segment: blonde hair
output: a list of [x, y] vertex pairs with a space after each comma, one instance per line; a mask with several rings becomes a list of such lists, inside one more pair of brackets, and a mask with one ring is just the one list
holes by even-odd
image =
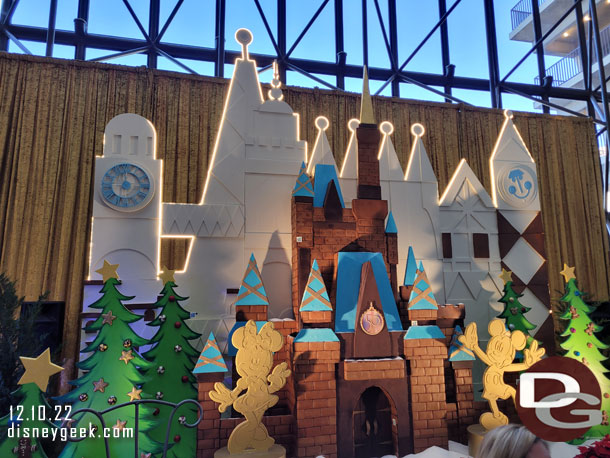
[[548, 449], [546, 442], [538, 438], [529, 431], [525, 426], [511, 424], [498, 427], [486, 433], [476, 458], [525, 458], [528, 453], [535, 443], [540, 442]]

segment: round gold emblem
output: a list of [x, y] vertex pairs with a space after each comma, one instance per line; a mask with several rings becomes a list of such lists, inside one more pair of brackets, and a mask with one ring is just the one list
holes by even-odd
[[360, 324], [361, 328], [366, 334], [371, 335], [377, 335], [383, 330], [384, 326], [384, 319], [381, 313], [373, 306], [373, 302], [370, 302], [369, 307], [362, 315], [360, 320]]

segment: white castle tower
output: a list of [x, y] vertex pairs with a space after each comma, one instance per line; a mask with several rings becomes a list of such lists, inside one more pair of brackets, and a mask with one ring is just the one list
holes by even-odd
[[[391, 207], [398, 226], [399, 265], [398, 276], [399, 281], [404, 278], [404, 271], [407, 261], [408, 250], [410, 246], [414, 247], [417, 259], [422, 261], [436, 299], [440, 303], [445, 303], [439, 208], [438, 199], [438, 183], [422, 140], [425, 130], [421, 124], [414, 124], [411, 129], [411, 133], [415, 136], [406, 171], [401, 181], [397, 180], [391, 182]], [[392, 146], [392, 154], [396, 155]]]
[[[89, 273], [90, 280], [101, 279], [101, 275], [95, 272], [106, 260], [112, 264], [120, 264], [119, 276], [122, 281], [130, 283], [130, 295], [138, 295], [139, 301], [155, 300], [158, 291], [157, 268], [159, 252], [159, 213], [161, 202], [161, 160], [156, 160], [156, 133], [152, 123], [137, 114], [122, 114], [115, 117], [107, 124], [104, 134], [103, 156], [95, 158], [95, 184], [93, 202], [93, 215]], [[86, 291], [85, 302], [90, 298]]]
[[260, 263], [262, 276], [270, 303], [270, 317], [292, 317], [291, 280], [291, 224], [290, 197], [301, 163], [306, 160], [306, 143], [298, 138], [298, 118], [283, 100], [277, 73], [273, 79], [268, 101], [263, 98], [255, 62], [248, 57], [248, 46], [252, 40], [252, 34], [246, 28], [236, 31], [236, 40], [242, 45], [242, 57], [237, 59], [201, 202], [197, 204], [163, 203], [162, 237], [184, 237], [192, 239], [185, 272], [178, 272], [175, 277], [182, 293], [196, 299], [189, 309], [197, 311], [201, 326], [194, 326], [205, 334], [211, 330], [221, 342], [226, 338], [235, 314], [230, 306], [235, 301], [241, 278], [252, 252]]
[[498, 234], [496, 210], [490, 197], [466, 161], [463, 158], [439, 201], [441, 229], [443, 241], [443, 265], [446, 301], [450, 303], [464, 303], [466, 307], [466, 321], [476, 321], [480, 329], [486, 329], [487, 323], [503, 310], [499, 301], [502, 282], [498, 276], [501, 271], [498, 243]]
[[501, 260], [504, 268], [511, 271], [516, 291], [523, 294], [522, 302], [531, 308], [526, 318], [538, 327], [530, 333], [534, 335], [546, 319], [553, 320], [549, 314], [550, 302], [542, 220], [541, 218], [536, 165], [512, 120], [513, 116], [508, 109], [505, 113], [505, 120], [490, 159], [490, 172], [492, 179], [492, 199], [498, 210], [499, 247]]

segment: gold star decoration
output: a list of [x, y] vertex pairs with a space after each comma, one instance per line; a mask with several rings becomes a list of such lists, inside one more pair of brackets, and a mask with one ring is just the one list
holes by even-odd
[[502, 267], [502, 272], [499, 276], [503, 281], [504, 285], [505, 284], [509, 282], [512, 282], [512, 272], [510, 271], [508, 271], [503, 268]]
[[118, 430], [122, 430], [125, 428], [127, 421], [122, 421], [119, 419], [117, 419], [117, 422], [114, 426], [113, 424], [113, 428]]
[[116, 271], [120, 264], [110, 264], [108, 261], [104, 260], [103, 267], [94, 272], [101, 274], [103, 279], [104, 284], [111, 278], [119, 279], [118, 275]]
[[130, 360], [134, 359], [134, 357], [132, 354], [132, 350], [127, 350], [129, 351], [122, 351], [122, 355], [119, 359], [119, 360], [124, 361], [126, 365], [128, 364]]
[[115, 315], [114, 317], [111, 310], [106, 313], [107, 314], [102, 314], [103, 320], [103, 325], [106, 324], [108, 324], [112, 326], [114, 319], [118, 318]]
[[48, 347], [43, 353], [36, 358], [20, 357], [20, 359], [25, 369], [25, 372], [18, 382], [19, 385], [23, 385], [29, 383], [34, 383], [39, 387], [42, 392], [46, 391], [49, 379], [53, 375], [63, 370], [63, 367], [51, 363], [50, 358], [50, 351]]
[[135, 400], [139, 400], [141, 399], [141, 395], [142, 389], [136, 389], [135, 385], [130, 392], [126, 394], [130, 399], [130, 402]]
[[574, 279], [576, 278], [574, 273], [575, 267], [567, 267], [569, 266], [565, 263], [564, 262], [564, 267], [560, 274], [564, 276], [565, 282], [568, 283], [570, 279]]
[[159, 275], [159, 277], [164, 285], [168, 282], [174, 282], [174, 276], [175, 270], [167, 269], [167, 267], [163, 266], [163, 270], [162, 271]]
[[95, 381], [93, 382], [94, 388], [94, 392], [98, 391], [102, 393], [106, 392], [105, 391], [105, 388], [109, 385], [106, 381], [105, 383], [103, 378], [99, 378], [101, 379], [99, 381]]

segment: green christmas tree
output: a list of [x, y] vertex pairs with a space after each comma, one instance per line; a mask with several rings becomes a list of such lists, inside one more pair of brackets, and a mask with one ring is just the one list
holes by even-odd
[[[49, 377], [61, 371], [61, 367], [50, 362], [50, 349], [46, 349], [41, 355], [36, 358], [19, 357], [26, 370], [18, 383], [19, 387], [12, 395], [19, 400], [17, 406], [11, 406], [9, 414], [0, 419], [0, 457], [8, 457], [18, 455], [14, 450], [20, 450], [31, 454], [32, 458], [46, 458], [47, 455], [38, 437], [32, 437], [32, 432], [37, 431], [41, 434], [43, 430], [47, 431], [49, 438], [58, 427], [50, 421], [56, 417], [55, 412], [49, 405], [44, 395], [47, 388]], [[25, 437], [27, 431], [31, 437]]]
[[533, 339], [528, 333], [537, 327], [528, 321], [524, 314], [532, 309], [520, 303], [519, 298], [524, 295], [515, 292], [512, 286], [512, 281], [511, 272], [503, 269], [500, 277], [504, 282], [503, 296], [499, 301], [504, 304], [504, 310], [498, 317], [504, 319], [507, 327], [510, 331], [518, 330], [524, 333], [527, 337], [527, 346]]
[[[70, 384], [77, 387], [57, 400], [72, 404], [72, 413], [85, 407], [100, 412], [112, 406], [150, 397], [140, 387], [146, 380], [140, 371], [150, 368], [152, 364], [140, 356], [134, 348], [149, 343], [146, 339], [139, 337], [128, 325], [142, 318], [126, 309], [121, 302], [134, 298], [122, 295], [115, 287], [120, 284], [116, 271], [118, 265], [112, 265], [105, 261], [103, 267], [97, 271], [102, 274], [104, 283], [101, 298], [90, 306], [101, 310], [100, 316], [85, 330], [98, 332], [95, 340], [82, 351], [93, 353], [76, 366], [87, 373]], [[106, 427], [112, 428], [108, 442], [111, 457], [133, 456], [135, 444], [135, 406], [131, 405], [114, 409], [103, 416]], [[85, 457], [89, 458], [106, 457], [104, 441], [100, 422], [96, 416], [89, 413], [73, 416], [74, 422], [71, 426], [77, 428], [91, 428], [95, 431], [95, 437], [76, 442], [68, 442], [59, 458]], [[145, 404], [139, 407], [139, 419], [138, 454], [158, 453], [162, 445], [148, 437], [150, 430], [156, 426], [152, 407]]]
[[[142, 356], [155, 363], [146, 373], [149, 379], [143, 387], [146, 392], [154, 394], [159, 399], [177, 404], [186, 399], [197, 399], [197, 390], [193, 385], [196, 381], [192, 373], [195, 363], [195, 359], [199, 354], [188, 342], [201, 336], [189, 328], [185, 321], [190, 318], [190, 314], [178, 303], [187, 299], [178, 295], [174, 290], [176, 286], [173, 275], [174, 271], [165, 269], [161, 276], [164, 286], [161, 292], [162, 297], [156, 302], [155, 307], [162, 307], [159, 316], [148, 325], [159, 326], [158, 330], [150, 342], [156, 345]], [[169, 437], [173, 444], [166, 454], [168, 458], [194, 457], [196, 453], [197, 428], [188, 428], [185, 423], [193, 424], [198, 418], [198, 408], [190, 403], [179, 409], [173, 417]], [[167, 425], [173, 407], [160, 405], [156, 414], [161, 420], [155, 428], [150, 431], [150, 436], [159, 442], [164, 443], [166, 439]]]
[[603, 329], [597, 325], [587, 316], [594, 310], [583, 299], [583, 294], [578, 288], [574, 272], [574, 267], [568, 267], [565, 263], [563, 272], [566, 284], [566, 292], [560, 300], [568, 306], [560, 318], [569, 322], [565, 331], [562, 336], [568, 338], [560, 345], [566, 352], [565, 356], [579, 361], [586, 365], [593, 373], [599, 382], [602, 392], [602, 423], [589, 429], [583, 437], [602, 437], [610, 433], [609, 419], [610, 409], [610, 381], [606, 375], [607, 370], [603, 363], [607, 358], [599, 351], [608, 347], [597, 338], [595, 334]]

